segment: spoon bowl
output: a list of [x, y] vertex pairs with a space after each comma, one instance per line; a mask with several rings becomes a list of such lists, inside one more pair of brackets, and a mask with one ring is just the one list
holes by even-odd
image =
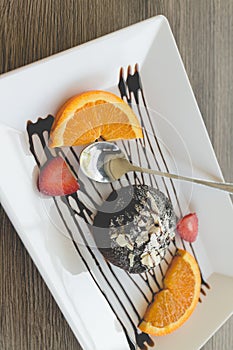
[[104, 142], [96, 142], [86, 147], [82, 152], [80, 156], [80, 166], [84, 174], [91, 179], [97, 182], [104, 183], [110, 183], [120, 178], [123, 174], [118, 177], [112, 173], [110, 168], [110, 164], [112, 160], [121, 159], [126, 159], [124, 154], [116, 144], [108, 142], [102, 141]]

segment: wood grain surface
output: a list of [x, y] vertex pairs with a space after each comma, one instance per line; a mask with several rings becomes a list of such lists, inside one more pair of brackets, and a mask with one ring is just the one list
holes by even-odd
[[[33, 0], [0, 0], [0, 74], [95, 38], [158, 14], [164, 14], [169, 20], [201, 111], [225, 178], [229, 181], [233, 181], [233, 161], [231, 152], [233, 148], [233, 83], [233, 0]], [[77, 350], [81, 348], [63, 317], [6, 215], [1, 207], [0, 214], [1, 223], [0, 248], [0, 350]], [[233, 350], [233, 317], [206, 343], [202, 350]]]

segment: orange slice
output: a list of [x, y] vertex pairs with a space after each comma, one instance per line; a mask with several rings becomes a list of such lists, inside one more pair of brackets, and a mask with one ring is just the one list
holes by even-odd
[[169, 267], [165, 276], [163, 284], [163, 289], [156, 294], [152, 303], [148, 307], [143, 318], [143, 319], [139, 325], [140, 330], [151, 335], [160, 336], [165, 335], [174, 331], [178, 328], [190, 317], [198, 302], [200, 294], [201, 282], [200, 270], [194, 257], [184, 250], [178, 250]]
[[101, 91], [89, 91], [78, 95], [77, 95], [68, 100], [59, 110], [55, 118], [50, 135], [50, 147], [73, 146], [88, 144], [100, 138], [109, 141], [121, 139], [143, 138], [142, 131], [138, 119], [128, 104], [119, 97], [109, 92]]

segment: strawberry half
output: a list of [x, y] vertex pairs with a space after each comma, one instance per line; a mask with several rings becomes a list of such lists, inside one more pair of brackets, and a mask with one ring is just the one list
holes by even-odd
[[197, 213], [191, 213], [187, 215], [180, 219], [177, 225], [177, 230], [181, 238], [188, 242], [192, 243], [193, 242], [196, 240], [198, 232], [198, 218], [196, 214]]
[[60, 157], [56, 157], [46, 162], [42, 169], [41, 169], [38, 181], [38, 187], [40, 192], [46, 195], [51, 196], [59, 196], [71, 194], [75, 192], [79, 189], [79, 185], [77, 181], [72, 174], [63, 158]]

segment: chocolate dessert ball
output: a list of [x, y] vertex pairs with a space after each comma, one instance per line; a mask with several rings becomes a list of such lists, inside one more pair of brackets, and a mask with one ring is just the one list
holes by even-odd
[[175, 235], [174, 231], [176, 226], [176, 217], [171, 202], [161, 191], [145, 185], [131, 185], [112, 192], [103, 204], [95, 216], [93, 228], [93, 233], [97, 246], [105, 258], [113, 264], [131, 273], [140, 273], [157, 266], [164, 257], [169, 244]]

